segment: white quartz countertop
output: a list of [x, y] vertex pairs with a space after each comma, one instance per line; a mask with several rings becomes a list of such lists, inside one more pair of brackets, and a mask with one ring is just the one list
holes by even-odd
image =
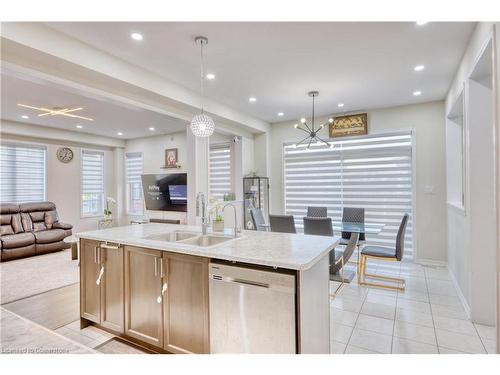
[[78, 233], [76, 234], [77, 238], [81, 238], [115, 243], [172, 252], [218, 259], [296, 270], [307, 270], [327, 254], [337, 245], [339, 237], [314, 236], [310, 235], [252, 231], [243, 231], [239, 237], [210, 247], [203, 247], [176, 242], [170, 242], [143, 238], [151, 235], [177, 231], [202, 232], [201, 227], [153, 223], [145, 224], [131, 225]]

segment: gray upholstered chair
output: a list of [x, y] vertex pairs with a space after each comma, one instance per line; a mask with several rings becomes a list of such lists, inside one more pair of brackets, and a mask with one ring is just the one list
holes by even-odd
[[251, 208], [250, 211], [252, 222], [255, 229], [255, 230], [260, 231], [268, 231], [269, 226], [270, 225], [266, 224], [264, 216], [261, 209], [257, 208]]
[[331, 218], [325, 217], [303, 217], [304, 229], [304, 234], [316, 235], [329, 236], [333, 236], [332, 222]]
[[[388, 289], [403, 291], [405, 290], [405, 280], [401, 278], [396, 278], [366, 273], [366, 267], [367, 259], [374, 259], [388, 261], [401, 261], [403, 257], [404, 247], [405, 233], [409, 215], [405, 214], [402, 219], [397, 234], [395, 248], [379, 246], [365, 246], [361, 252], [359, 269], [358, 282], [360, 285], [364, 285], [378, 287]], [[397, 283], [397, 286], [396, 286], [366, 282], [366, 278], [378, 279]]]
[[335, 298], [344, 286], [346, 282], [346, 278], [344, 275], [344, 267], [347, 262], [352, 255], [357, 246], [358, 238], [360, 233], [353, 233], [344, 249], [344, 251], [332, 250], [329, 255], [330, 273], [330, 280], [340, 282], [339, 286], [331, 296]]
[[324, 218], [328, 216], [327, 213], [327, 207], [320, 207], [312, 206], [308, 206], [307, 209], [307, 217]]
[[[365, 212], [364, 208], [348, 207], [344, 207], [343, 209], [342, 222], [364, 223], [364, 217]], [[342, 237], [339, 242], [339, 245], [347, 245], [351, 236], [351, 232], [342, 232]], [[365, 238], [365, 233], [360, 233], [358, 240], [358, 245], [364, 244]]]
[[270, 228], [272, 232], [292, 233], [296, 233], [295, 223], [293, 215], [269, 215], [269, 220]]

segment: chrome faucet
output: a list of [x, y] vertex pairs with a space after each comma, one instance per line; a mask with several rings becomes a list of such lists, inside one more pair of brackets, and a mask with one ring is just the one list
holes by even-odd
[[224, 205], [222, 209], [222, 212], [224, 212], [226, 207], [230, 205], [233, 209], [234, 213], [234, 225], [233, 234], [234, 238], [238, 237], [238, 233], [241, 231], [238, 229], [237, 220], [237, 211], [235, 205], [231, 203], [228, 203]]
[[[209, 218], [207, 210], [207, 205], [204, 193], [200, 192], [197, 194], [196, 203], [196, 215], [197, 217], [201, 217], [202, 225], [202, 234], [205, 235], [207, 234], [207, 229], [209, 225]], [[201, 209], [201, 213], [200, 215], [200, 211]]]

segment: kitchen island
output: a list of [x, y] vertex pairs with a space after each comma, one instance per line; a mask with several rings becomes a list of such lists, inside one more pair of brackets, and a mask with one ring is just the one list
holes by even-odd
[[329, 307], [329, 253], [337, 244], [339, 238], [293, 234], [245, 231], [236, 238], [214, 232], [202, 237], [200, 227], [162, 224], [140, 224], [79, 233], [81, 261], [80, 278], [81, 327], [92, 324], [159, 352], [182, 353], [329, 353], [330, 340]]

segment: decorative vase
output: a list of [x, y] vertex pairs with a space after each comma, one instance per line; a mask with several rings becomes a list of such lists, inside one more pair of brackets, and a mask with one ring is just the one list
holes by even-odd
[[213, 222], [212, 229], [215, 232], [223, 232], [224, 230], [224, 221], [216, 221], [218, 222]]

